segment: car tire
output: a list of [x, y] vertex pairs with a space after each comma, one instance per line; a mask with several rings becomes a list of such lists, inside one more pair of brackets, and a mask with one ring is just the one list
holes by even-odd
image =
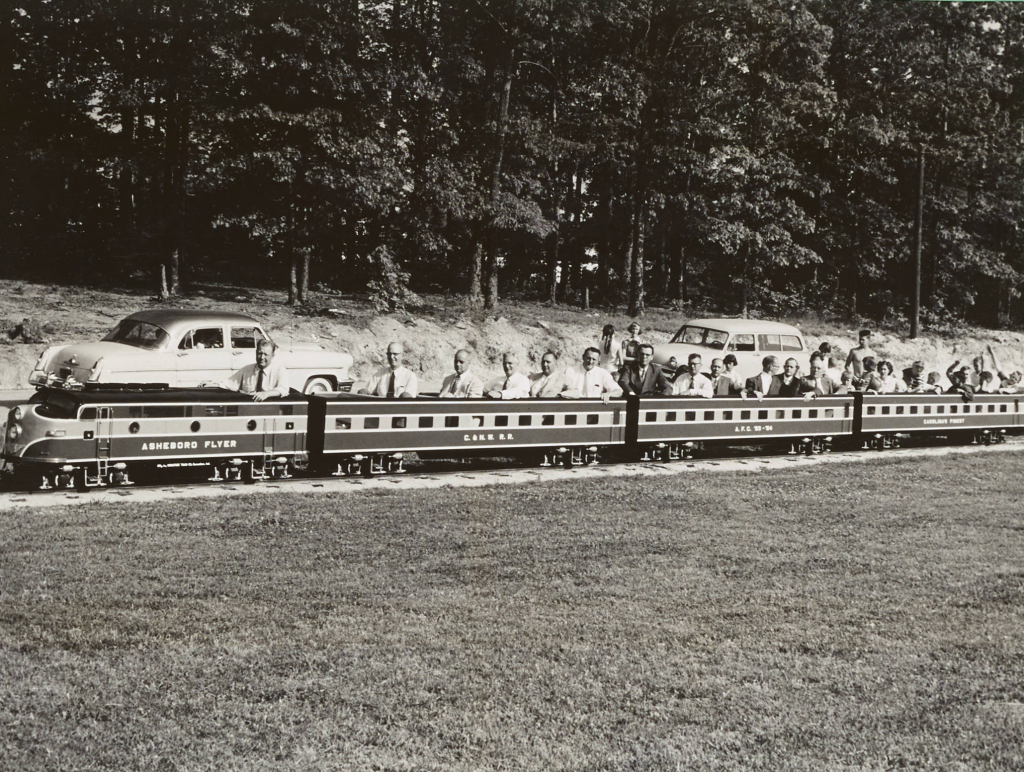
[[332, 383], [326, 377], [312, 377], [306, 383], [303, 392], [305, 394], [310, 394], [330, 392], [334, 390]]

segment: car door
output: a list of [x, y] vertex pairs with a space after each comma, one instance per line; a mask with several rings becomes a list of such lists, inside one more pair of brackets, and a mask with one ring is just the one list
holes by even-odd
[[744, 379], [754, 376], [762, 370], [761, 359], [762, 355], [757, 349], [755, 335], [751, 333], [733, 333], [726, 347], [727, 352], [737, 356], [737, 370]]
[[226, 379], [230, 373], [231, 355], [225, 344], [225, 330], [222, 325], [198, 325], [187, 331], [179, 341], [176, 354], [177, 368], [177, 386], [182, 387], [193, 387], [202, 383], [217, 382]]
[[230, 327], [230, 345], [231, 373], [247, 365], [255, 363], [255, 349], [260, 340], [269, 339], [258, 325], [235, 324]]

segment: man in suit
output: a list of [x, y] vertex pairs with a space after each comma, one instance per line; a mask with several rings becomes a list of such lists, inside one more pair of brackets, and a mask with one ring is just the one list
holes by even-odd
[[418, 393], [418, 383], [416, 374], [401, 364], [404, 351], [402, 344], [397, 342], [393, 342], [388, 345], [386, 354], [388, 364], [377, 371], [369, 380], [364, 388], [359, 390], [359, 394], [369, 394], [385, 397], [415, 398]]
[[802, 379], [799, 391], [807, 399], [812, 399], [819, 396], [826, 396], [834, 394], [838, 387], [826, 373], [825, 356], [822, 352], [813, 352], [810, 358], [810, 365], [811, 371], [810, 375]]
[[518, 359], [517, 354], [507, 351], [502, 358], [504, 377], [497, 380], [488, 385], [486, 393], [488, 397], [495, 399], [518, 399], [530, 396], [530, 382], [527, 376], [517, 371]]
[[557, 368], [557, 356], [553, 351], [548, 351], [542, 356], [541, 365], [541, 371], [530, 376], [529, 396], [537, 398], [552, 398], [558, 396], [562, 388], [564, 381], [563, 375]]
[[770, 393], [775, 377], [775, 373], [778, 368], [778, 358], [769, 354], [762, 359], [762, 372], [746, 380], [743, 395], [744, 399], [749, 397], [761, 399], [765, 396], [774, 396], [778, 394], [777, 387], [775, 394]]
[[454, 359], [454, 368], [455, 372], [444, 379], [439, 395], [442, 398], [479, 398], [483, 396], [483, 383], [471, 370], [472, 355], [467, 349], [461, 349], [456, 352]]
[[618, 382], [624, 394], [633, 394], [641, 396], [662, 395], [670, 394], [672, 388], [660, 366], [653, 364], [654, 349], [651, 344], [644, 343], [639, 346], [637, 353], [637, 362], [627, 367]]
[[734, 383], [730, 377], [724, 374], [725, 370], [722, 358], [716, 358], [712, 360], [709, 377], [712, 384], [712, 388], [714, 396], [730, 396], [732, 387]]

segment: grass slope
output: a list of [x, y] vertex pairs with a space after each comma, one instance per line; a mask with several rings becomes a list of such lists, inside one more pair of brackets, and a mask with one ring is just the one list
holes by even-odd
[[1019, 454], [926, 461], [894, 461], [772, 474], [670, 478], [374, 495], [271, 495], [258, 499], [51, 510], [0, 515], [0, 768], [11, 770], [135, 769], [146, 770], [352, 770], [1024, 769], [1024, 523], [1019, 510], [1024, 491]]

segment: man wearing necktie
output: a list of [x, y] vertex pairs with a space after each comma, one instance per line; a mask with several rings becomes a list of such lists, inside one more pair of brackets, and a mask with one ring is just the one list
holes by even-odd
[[415, 373], [403, 366], [402, 361], [404, 350], [402, 344], [397, 342], [393, 342], [388, 345], [386, 354], [388, 364], [384, 367], [379, 369], [368, 381], [366, 386], [359, 390], [359, 394], [368, 394], [385, 397], [415, 398], [418, 393], [418, 381]]
[[471, 353], [465, 349], [461, 349], [456, 352], [454, 359], [454, 366], [455, 372], [444, 379], [439, 395], [442, 398], [479, 398], [483, 396], [483, 382], [470, 370], [472, 357]]
[[287, 369], [279, 363], [275, 364], [276, 344], [264, 338], [258, 342], [255, 354], [256, 362], [240, 369], [221, 385], [225, 388], [251, 395], [255, 401], [263, 401], [269, 398], [286, 396], [289, 390]]
[[524, 374], [517, 372], [518, 359], [517, 355], [511, 352], [506, 352], [502, 358], [502, 365], [505, 376], [503, 379], [498, 379], [489, 384], [486, 395], [493, 399], [519, 399], [530, 396], [530, 381]]

